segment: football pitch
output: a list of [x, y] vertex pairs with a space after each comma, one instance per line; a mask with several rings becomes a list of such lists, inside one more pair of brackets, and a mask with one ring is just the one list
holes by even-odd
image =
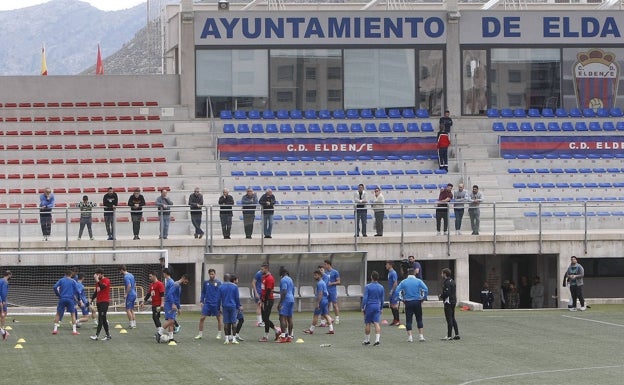
[[[248, 311], [241, 335], [246, 340], [238, 345], [223, 345], [223, 340], [216, 340], [216, 320], [207, 318], [203, 339], [196, 341], [198, 313], [186, 312], [180, 315], [181, 331], [176, 335], [177, 345], [156, 344], [150, 313], [137, 316], [138, 329], [126, 330], [127, 320], [123, 313], [109, 316], [113, 339], [109, 341], [91, 341], [92, 324], [83, 324], [80, 336], [72, 336], [67, 317], [56, 335], [52, 335], [52, 317], [9, 314], [7, 322], [13, 329], [7, 341], [0, 341], [0, 384], [132, 384], [480, 384], [621, 384], [624, 373], [624, 361], [621, 344], [624, 330], [624, 305], [595, 305], [585, 312], [570, 312], [562, 309], [471, 312], [456, 311], [461, 341], [441, 341], [447, 330], [441, 308], [426, 308], [424, 312], [426, 342], [407, 343], [405, 330], [383, 324], [380, 346], [363, 346], [362, 315], [355, 312], [343, 313], [335, 335], [326, 335], [327, 328], [317, 328], [313, 336], [301, 332], [309, 326], [312, 314], [305, 312], [295, 314], [295, 339], [302, 339], [303, 343], [278, 344], [257, 342], [264, 330], [255, 326], [255, 314]], [[391, 321], [391, 313], [385, 308], [383, 318]]]

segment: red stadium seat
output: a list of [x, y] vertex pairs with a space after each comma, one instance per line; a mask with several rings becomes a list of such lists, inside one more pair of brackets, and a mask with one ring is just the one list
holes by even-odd
[[48, 102], [47, 105], [48, 108], [51, 108], [60, 107], [60, 104], [57, 102]]
[[49, 135], [60, 135], [63, 133], [59, 130], [53, 130], [49, 132]]
[[76, 217], [78, 218], [70, 218], [70, 222], [73, 223], [79, 223], [80, 221], [80, 217]]
[[108, 144], [108, 148], [111, 149], [119, 149], [121, 148], [121, 144], [117, 143], [110, 143], [112, 144]]
[[139, 173], [135, 172], [127, 172], [125, 176], [129, 178], [132, 177], [138, 177], [139, 175]]
[[92, 107], [101, 107], [102, 105], [102, 103], [100, 102], [89, 102], [89, 106]]
[[114, 107], [116, 106], [116, 102], [111, 101], [109, 102], [103, 102], [103, 106], [108, 107]]
[[18, 122], [18, 118], [16, 117], [7, 117], [6, 119], [5, 117], [5, 122]]
[[73, 144], [67, 144], [64, 146], [65, 150], [76, 150], [78, 148], [77, 145]]
[[104, 163], [108, 163], [108, 159], [106, 158], [96, 158], [95, 161], [95, 163], [103, 164]]
[[137, 159], [135, 158], [125, 158], [124, 161], [126, 163], [137, 163]]
[[49, 149], [52, 150], [61, 150], [63, 149], [63, 145], [59, 144], [51, 144], [50, 146], [49, 144]]
[[102, 121], [104, 120], [102, 116], [91, 116], [90, 119], [92, 121]]
[[126, 192], [126, 188], [124, 187], [116, 187], [112, 190], [114, 190], [114, 192]]
[[24, 108], [28, 108], [32, 107], [32, 104], [29, 102], [20, 102], [18, 105], [19, 107]]
[[60, 119], [64, 122], [71, 122], [75, 121], [75, 118], [72, 116], [64, 116]]
[[67, 159], [65, 160], [65, 164], [78, 164], [79, 162], [79, 160], [75, 158], [70, 158], [72, 159]]
[[118, 101], [117, 104], [117, 106], [122, 107], [130, 106], [130, 102], [122, 101]]
[[37, 116], [39, 117], [35, 117], [34, 120], [36, 122], [46, 122], [47, 120], [47, 118], [45, 117]]
[[50, 160], [48, 159], [37, 159], [36, 164], [50, 164]]
[[116, 116], [107, 116], [103, 119], [106, 121], [117, 121], [118, 119], [118, 117]]
[[124, 177], [124, 173], [122, 172], [114, 172], [112, 173], [111, 174], [111, 178], [122, 178]]
[[80, 135], [91, 135], [91, 131], [89, 130], [78, 130], [77, 134]]
[[136, 107], [140, 107], [145, 106], [145, 103], [142, 101], [133, 101], [132, 103], [131, 101], [131, 106]]
[[34, 145], [30, 144], [23, 144], [21, 147], [22, 150], [32, 150], [34, 149]]
[[164, 157], [156, 157], [158, 158], [154, 158], [153, 161], [157, 163], [164, 163], [166, 162], [166, 158]]
[[79, 188], [73, 187], [75, 188], [70, 188], [68, 189], [68, 193], [73, 194], [80, 194], [81, 192], [81, 188]]
[[154, 172], [149, 171], [147, 172], [141, 172], [141, 177], [154, 177]]
[[92, 145], [90, 144], [80, 144], [79, 147], [80, 150], [88, 150], [92, 149]]
[[126, 135], [134, 135], [134, 131], [130, 129], [122, 129], [121, 132], [121, 134]]
[[83, 122], [87, 122], [91, 119], [87, 116], [78, 116], [76, 119], [76, 121]]
[[143, 188], [143, 192], [154, 192], [156, 191], [156, 187], [148, 186], [150, 187], [145, 187]]
[[19, 150], [19, 145], [15, 144], [10, 144], [6, 146], [6, 149], [9, 150]]
[[6, 130], [5, 135], [11, 136], [15, 136], [19, 135], [19, 131], [13, 130], [9, 131], [7, 131]]
[[64, 161], [65, 160], [56, 158], [51, 160], [51, 164], [64, 164]]
[[65, 178], [65, 174], [63, 173], [54, 173], [53, 175], [52, 173], [52, 178], [55, 179], [63, 179]]
[[[54, 193], [63, 194], [67, 193], [67, 192], [66, 188], [54, 188]], [[56, 203], [55, 207], [62, 207], [60, 208], [67, 207], [67, 203]]]
[[148, 134], [148, 130], [146, 129], [136, 129], [135, 132], [136, 135], [144, 135]]
[[[37, 192], [38, 191], [34, 188], [25, 188], [22, 193], [25, 194], [36, 194]], [[38, 205], [34, 204], [32, 204], [36, 207]]]
[[92, 187], [85, 187], [83, 190], [84, 193], [96, 193], [96, 188]]
[[140, 143], [136, 145], [137, 148], [142, 149], [150, 148], [150, 144], [148, 143]]
[[72, 102], [62, 102], [61, 105], [61, 107], [74, 107], [74, 103]]
[[26, 218], [25, 221], [26, 224], [36, 224], [38, 223], [38, 219], [36, 218]]
[[20, 131], [20, 135], [23, 136], [31, 136], [33, 135], [33, 131], [29, 130], [22, 130], [24, 131]]
[[75, 179], [80, 178], [80, 174], [78, 173], [69, 173], [65, 176], [70, 179]]
[[45, 108], [46, 104], [42, 102], [34, 102], [32, 105], [33, 107], [38, 108]]
[[97, 173], [96, 176], [99, 179], [106, 179], [110, 177], [109, 173]]
[[32, 122], [32, 118], [30, 117], [20, 117], [19, 120], [21, 122]]
[[[38, 204], [36, 203], [27, 203], [22, 206], [25, 208], [37, 208], [38, 206]], [[33, 190], [35, 189], [30, 189]]]
[[124, 143], [123, 146], [124, 149], [134, 149], [136, 147], [134, 143]]
[[22, 179], [33, 179], [35, 178], [35, 174], [27, 173], [29, 174], [22, 174]]
[[123, 163], [123, 160], [120, 158], [111, 158], [110, 160], [109, 158], [109, 163]]
[[23, 159], [21, 162], [22, 165], [26, 165], [35, 164], [35, 160], [33, 159]]
[[87, 102], [76, 102], [75, 105], [75, 107], [88, 107], [88, 106]]
[[109, 129], [111, 130], [107, 130], [106, 133], [108, 135], [119, 135], [119, 130], [115, 129]]
[[162, 130], [160, 129], [149, 129], [149, 134], [152, 135], [158, 135], [162, 134]]
[[143, 115], [135, 115], [134, 117], [133, 115], [133, 120], [138, 121], [142, 121], [147, 120], [147, 117]]
[[76, 135], [76, 131], [74, 130], [64, 130], [63, 133], [63, 135], [68, 136], [72, 136]]
[[132, 120], [132, 117], [131, 116], [123, 115], [125, 116], [120, 116], [119, 119], [121, 121], [128, 121]]
[[104, 135], [105, 133], [106, 132], [102, 129], [95, 129], [97, 130], [92, 130], [92, 135]]
[[82, 173], [81, 176], [81, 178], [88, 178], [90, 179], [95, 178], [95, 174], [93, 173]]
[[36, 131], [35, 132], [35, 136], [43, 136], [47, 135], [48, 132], [43, 130], [38, 130]]
[[148, 118], [148, 120], [160, 120], [160, 116], [156, 115], [149, 115]]
[[84, 158], [80, 160], [80, 164], [90, 164], [94, 163], [93, 159], [91, 158]]
[[95, 143], [97, 144], [93, 144], [93, 149], [106, 149], [106, 144], [104, 143]]
[[152, 158], [146, 157], [142, 157], [144, 158], [139, 158], [139, 162], [142, 163], [150, 163], [152, 162]]
[[50, 178], [50, 174], [46, 173], [40, 173], [42, 174], [37, 174], [37, 179], [48, 179]]
[[[22, 190], [18, 188], [12, 188], [14, 189], [9, 189], [8, 192], [10, 194], [21, 194], [22, 192]], [[21, 205], [20, 203], [20, 207], [21, 209]]]
[[164, 171], [160, 171], [162, 172], [156, 172], [155, 175], [157, 177], [168, 177], [168, 172]]
[[153, 148], [164, 148], [164, 144], [162, 143], [154, 143], [150, 146]]
[[158, 102], [156, 101], [147, 101], [146, 104], [146, 106], [158, 106]]
[[61, 118], [57, 116], [51, 116], [47, 118], [47, 121], [50, 122], [60, 122], [61, 120]]
[[9, 102], [4, 104], [5, 108], [15, 108], [17, 107], [17, 103], [11, 102]]

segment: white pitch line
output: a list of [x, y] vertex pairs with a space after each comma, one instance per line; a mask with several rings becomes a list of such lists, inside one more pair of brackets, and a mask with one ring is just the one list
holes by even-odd
[[461, 385], [465, 385], [499, 379], [535, 375], [553, 373], [558, 373], [575, 371], [586, 370], [607, 369], [616, 368], [620, 368], [624, 367], [624, 365], [615, 365], [611, 366], [589, 367], [581, 368], [577, 368], [561, 369], [540, 371], [519, 373], [513, 374], [490, 377], [472, 380], [458, 384]]
[[613, 323], [602, 321], [589, 319], [580, 317], [570, 316], [563, 315], [563, 317], [580, 320], [585, 321], [598, 323], [607, 325], [612, 326], [620, 327], [624, 327], [624, 325], [620, 324]]

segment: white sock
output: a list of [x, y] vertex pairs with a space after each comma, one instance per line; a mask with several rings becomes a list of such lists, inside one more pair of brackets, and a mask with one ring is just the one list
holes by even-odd
[[203, 336], [203, 331], [199, 331], [198, 334], [199, 336]]
[[380, 341], [380, 334], [376, 334], [375, 337], [375, 341], [378, 342]]
[[364, 342], [370, 342], [370, 335], [365, 335]]
[[261, 315], [257, 315], [257, 322], [260, 323], [262, 322], [262, 317]]
[[333, 323], [330, 323], [329, 326], [329, 331], [333, 331], [334, 330], [333, 325]]
[[52, 330], [57, 331], [58, 327], [59, 327], [59, 323], [54, 323], [54, 329]]
[[312, 331], [314, 331], [315, 327], [315, 325], [311, 325], [309, 330]]
[[72, 328], [73, 332], [76, 332], [76, 324], [74, 324], [76, 323], [72, 324]]

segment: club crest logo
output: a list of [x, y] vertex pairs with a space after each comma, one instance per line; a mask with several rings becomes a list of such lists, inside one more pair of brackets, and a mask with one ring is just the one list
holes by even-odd
[[617, 63], [615, 54], [598, 49], [592, 49], [587, 52], [578, 52], [577, 59], [573, 66], [573, 74], [574, 86], [578, 108], [591, 108], [595, 110], [599, 108], [604, 108], [609, 109], [615, 107], [617, 93], [619, 74], [619, 67]]

